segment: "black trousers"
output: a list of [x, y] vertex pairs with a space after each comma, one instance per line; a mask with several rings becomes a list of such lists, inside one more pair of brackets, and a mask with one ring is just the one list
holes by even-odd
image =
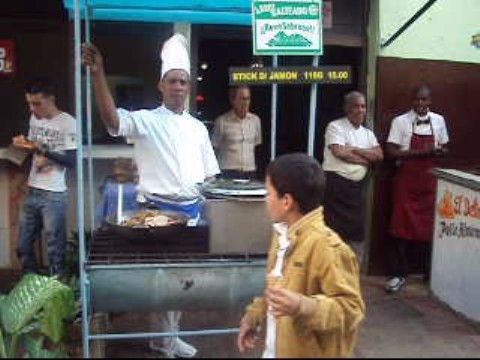
[[324, 216], [326, 224], [332, 229], [338, 233], [345, 242], [354, 242], [358, 243], [363, 241], [365, 225], [365, 214], [364, 187], [365, 179], [357, 182], [347, 179], [331, 171], [326, 171], [326, 186], [324, 198]]
[[254, 180], [258, 177], [256, 171], [250, 171], [232, 170], [228, 170], [226, 169], [221, 171], [221, 173], [220, 177], [224, 178], [233, 179], [237, 179]]
[[391, 236], [388, 240], [386, 246], [388, 266], [389, 275], [392, 276], [406, 277], [410, 274], [418, 273], [423, 274], [426, 280], [428, 280], [430, 276], [432, 246], [432, 242], [409, 241], [401, 238]]

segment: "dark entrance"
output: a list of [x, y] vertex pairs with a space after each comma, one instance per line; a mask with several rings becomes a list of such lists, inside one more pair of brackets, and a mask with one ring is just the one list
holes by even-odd
[[[272, 57], [254, 57], [252, 49], [252, 36], [250, 27], [208, 26], [198, 26], [198, 74], [196, 110], [198, 117], [206, 122], [211, 127], [215, 118], [229, 109], [228, 92], [228, 75], [229, 67], [239, 66], [246, 67], [261, 63], [265, 66], [272, 66]], [[352, 89], [359, 89], [359, 84], [363, 84], [362, 77], [363, 51], [362, 47], [352, 47], [333, 45], [325, 45], [324, 54], [320, 59], [320, 65], [348, 65], [352, 67], [353, 83], [346, 85], [321, 85], [318, 90], [317, 101], [316, 134], [315, 155], [319, 161], [323, 161], [323, 139], [325, 128], [329, 121], [342, 116], [342, 107], [343, 95]], [[277, 155], [290, 152], [307, 150], [310, 97], [310, 85], [282, 85], [278, 87], [277, 130]], [[261, 174], [270, 158], [271, 106], [271, 86], [252, 86], [252, 99], [251, 110], [262, 118], [263, 138], [258, 164]], [[279, 66], [311, 65], [312, 56], [280, 56]], [[194, 35], [197, 30], [192, 30]]]

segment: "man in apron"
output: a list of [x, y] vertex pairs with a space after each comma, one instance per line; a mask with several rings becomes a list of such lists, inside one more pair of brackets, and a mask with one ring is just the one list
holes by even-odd
[[[112, 136], [124, 136], [134, 143], [134, 155], [139, 175], [139, 201], [163, 210], [183, 212], [190, 217], [189, 225], [195, 225], [200, 218], [201, 196], [197, 185], [219, 173], [219, 167], [210, 141], [208, 132], [204, 124], [191, 116], [185, 108], [186, 100], [190, 90], [190, 61], [186, 47], [186, 40], [181, 34], [175, 34], [164, 43], [161, 53], [162, 66], [160, 79], [157, 86], [163, 97], [162, 105], [154, 109], [143, 109], [135, 111], [128, 111], [124, 109], [117, 109], [108, 86], [101, 53], [94, 45], [83, 44], [83, 62], [91, 70], [97, 104], [102, 121]], [[197, 353], [194, 347], [175, 336], [150, 340], [150, 346], [153, 350], [161, 352], [168, 357], [192, 357]], [[162, 331], [178, 332], [181, 312], [171, 310], [167, 313], [158, 313], [156, 324], [161, 326]]]
[[389, 229], [391, 238], [387, 248], [391, 276], [387, 282], [385, 288], [387, 292], [397, 292], [404, 285], [408, 271], [407, 249], [420, 251], [422, 258], [422, 267], [426, 278], [428, 278], [430, 267], [431, 247], [433, 234], [434, 212], [436, 189], [436, 181], [430, 171], [435, 165], [436, 158], [444, 155], [447, 151], [446, 145], [449, 140], [444, 118], [440, 115], [430, 111], [429, 107], [431, 103], [431, 91], [428, 86], [422, 85], [414, 90], [412, 110], [393, 119], [386, 146], [387, 155], [397, 160], [397, 170], [393, 180], [393, 211]]

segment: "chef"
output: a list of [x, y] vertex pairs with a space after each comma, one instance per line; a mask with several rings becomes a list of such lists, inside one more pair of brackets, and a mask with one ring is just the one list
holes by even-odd
[[[219, 173], [219, 169], [206, 127], [198, 120], [191, 116], [185, 108], [185, 103], [190, 91], [190, 61], [186, 47], [186, 39], [180, 34], [175, 34], [164, 43], [160, 54], [162, 62], [161, 74], [157, 87], [163, 98], [162, 105], [154, 109], [144, 109], [133, 111], [117, 108], [108, 86], [101, 53], [93, 44], [82, 44], [82, 59], [84, 64], [89, 67], [92, 77], [97, 105], [102, 121], [112, 136], [125, 136], [132, 140], [134, 147], [134, 157], [138, 168], [139, 180], [139, 201], [150, 203], [163, 210], [178, 211], [185, 213], [191, 218], [189, 225], [195, 225], [200, 217], [200, 206], [201, 198], [197, 185]], [[196, 352], [195, 348], [177, 337], [167, 337], [150, 341], [150, 347], [168, 356], [193, 357]], [[177, 331], [181, 313], [169, 311], [166, 316], [162, 314], [159, 318], [164, 330]]]

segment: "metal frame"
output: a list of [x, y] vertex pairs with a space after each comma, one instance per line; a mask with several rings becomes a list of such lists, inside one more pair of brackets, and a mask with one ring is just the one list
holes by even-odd
[[[86, 222], [85, 218], [84, 167], [84, 161], [86, 157], [87, 163], [89, 198], [88, 199], [90, 229], [92, 233], [95, 227], [94, 211], [95, 201], [93, 178], [92, 140], [92, 125], [91, 76], [88, 71], [85, 78], [86, 89], [82, 89], [81, 41], [90, 41], [90, 17], [92, 10], [87, 0], [74, 0], [74, 18], [75, 94], [75, 109], [77, 137], [77, 155], [76, 159], [77, 181], [77, 222], [79, 230], [79, 253], [80, 287], [82, 310], [82, 328], [83, 354], [84, 358], [90, 358], [90, 341], [99, 340], [130, 339], [176, 336], [197, 336], [216, 335], [237, 333], [239, 328], [213, 329], [205, 329], [189, 331], [165, 332], [141, 332], [125, 334], [90, 334], [90, 321], [93, 314], [90, 299], [90, 285], [89, 270], [99, 268], [87, 265], [86, 253], [85, 228]], [[84, 155], [83, 128], [82, 98], [83, 90], [85, 91], [86, 107], [86, 125], [87, 143], [85, 147], [86, 153]], [[170, 264], [166, 267], [190, 267], [190, 264]], [[117, 265], [105, 265], [104, 267], [111, 269]], [[84, 30], [82, 35], [82, 18], [84, 22]]]
[[[84, 179], [84, 157], [87, 159], [88, 186], [89, 192], [88, 203], [90, 216], [89, 220], [91, 233], [95, 227], [94, 209], [95, 201], [93, 178], [92, 140], [92, 125], [91, 76], [88, 71], [85, 78], [86, 120], [86, 131], [87, 135], [86, 156], [84, 156], [82, 115], [82, 94], [81, 53], [82, 31], [81, 22], [83, 17], [84, 23], [83, 41], [90, 42], [90, 17], [93, 11], [87, 0], [74, 0], [74, 44], [75, 66], [75, 108], [77, 133], [77, 221], [79, 232], [79, 248], [80, 286], [82, 310], [82, 325], [83, 357], [90, 358], [90, 341], [97, 340], [131, 339], [173, 336], [202, 336], [209, 335], [230, 334], [238, 332], [238, 328], [192, 330], [194, 331], [162, 332], [147, 332], [123, 334], [90, 334], [90, 320], [92, 313], [90, 298], [90, 281], [88, 272], [91, 266], [87, 266], [86, 261], [85, 224]], [[317, 102], [317, 84], [312, 84], [311, 90], [308, 137], [308, 154], [313, 156], [314, 152], [316, 108]], [[272, 112], [271, 123], [272, 128], [271, 135], [271, 159], [275, 159], [276, 151], [276, 129], [278, 85], [272, 84], [272, 99], [271, 108]], [[313, 56], [313, 66], [318, 66], [319, 56]], [[278, 66], [278, 56], [274, 55], [273, 60], [273, 67]], [[179, 266], [189, 267], [188, 264], [170, 264], [166, 266]], [[104, 265], [111, 268], [116, 265]]]

